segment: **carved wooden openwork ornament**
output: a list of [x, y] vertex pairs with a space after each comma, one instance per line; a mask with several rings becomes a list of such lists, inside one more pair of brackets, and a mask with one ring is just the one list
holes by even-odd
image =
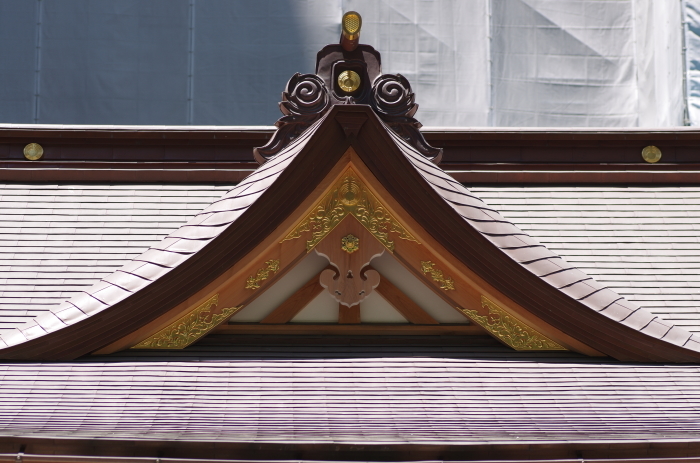
[[413, 117], [419, 107], [415, 102], [415, 96], [407, 79], [401, 75], [381, 74], [381, 55], [371, 46], [358, 44], [362, 20], [357, 12], [347, 12], [343, 19], [344, 27], [340, 44], [326, 46], [318, 53], [315, 74], [295, 74], [288, 82], [279, 105], [283, 116], [276, 122], [277, 130], [272, 138], [265, 146], [253, 149], [255, 158], [261, 164], [273, 157], [324, 115], [335, 104], [363, 104], [371, 106], [379, 118], [383, 121], [405, 141], [428, 159], [438, 164], [442, 156], [442, 149], [430, 146], [419, 130], [422, 124]]
[[335, 269], [326, 269], [321, 273], [319, 283], [342, 305], [350, 307], [360, 304], [380, 284], [380, 276], [378, 272], [372, 269], [367, 269], [372, 259], [382, 255], [385, 251], [384, 245], [380, 242], [361, 224], [351, 215], [345, 218], [328, 236], [315, 247], [315, 251], [320, 255], [327, 258], [330, 264]]

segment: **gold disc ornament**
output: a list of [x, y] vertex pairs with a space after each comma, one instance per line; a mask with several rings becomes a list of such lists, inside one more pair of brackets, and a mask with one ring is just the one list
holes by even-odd
[[338, 78], [338, 85], [343, 91], [347, 93], [351, 93], [355, 91], [359, 88], [361, 81], [360, 76], [355, 72], [351, 70], [346, 70], [341, 73]]
[[655, 146], [651, 145], [646, 147], [642, 151], [642, 156], [645, 161], [649, 163], [655, 163], [659, 161], [662, 157], [662, 153], [660, 149]]
[[23, 151], [24, 157], [28, 160], [34, 161], [41, 159], [44, 153], [43, 147], [37, 143], [30, 143], [25, 146]]

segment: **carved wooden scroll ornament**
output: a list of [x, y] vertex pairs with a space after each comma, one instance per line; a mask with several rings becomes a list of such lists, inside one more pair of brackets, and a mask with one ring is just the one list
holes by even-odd
[[415, 96], [407, 79], [400, 74], [385, 74], [378, 77], [373, 83], [371, 104], [377, 115], [406, 142], [437, 165], [442, 157], [443, 149], [430, 146], [420, 131], [422, 124], [413, 117], [418, 109], [418, 104], [415, 103]]
[[323, 80], [314, 74], [302, 74], [296, 73], [288, 82], [285, 90], [282, 94], [282, 101], [278, 104], [283, 115], [275, 124], [278, 128], [272, 138], [265, 146], [253, 149], [255, 158], [261, 165], [275, 155], [300, 135], [323, 115], [330, 107], [330, 100], [328, 91]]

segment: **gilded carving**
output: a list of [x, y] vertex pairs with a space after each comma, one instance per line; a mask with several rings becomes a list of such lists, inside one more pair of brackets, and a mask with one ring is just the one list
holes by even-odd
[[539, 351], [568, 350], [552, 340], [513, 316], [492, 301], [482, 295], [481, 298], [482, 307], [489, 310], [489, 314], [486, 316], [481, 315], [475, 310], [459, 308], [458, 309], [503, 342], [516, 350], [523, 351]]
[[438, 284], [440, 288], [446, 291], [451, 290], [455, 290], [454, 281], [451, 277], [444, 276], [442, 271], [434, 267], [435, 264], [431, 261], [421, 261], [421, 269], [424, 274], [428, 275]]
[[351, 234], [349, 234], [341, 239], [341, 249], [349, 254], [359, 250], [359, 238]]
[[279, 269], [280, 264], [279, 260], [274, 259], [265, 262], [266, 266], [261, 268], [257, 271], [256, 275], [251, 276], [250, 275], [246, 281], [245, 289], [250, 289], [254, 290], [259, 288], [262, 281], [268, 279], [271, 273], [276, 273]]
[[150, 337], [133, 346], [132, 349], [182, 349], [195, 342], [206, 334], [219, 324], [234, 314], [243, 307], [242, 305], [234, 307], [221, 309], [220, 313], [215, 313], [211, 310], [218, 302], [218, 293], [185, 315]]
[[285, 241], [300, 238], [304, 232], [311, 232], [311, 239], [307, 241], [307, 252], [311, 250], [323, 239], [348, 215], [352, 215], [379, 241], [392, 253], [394, 248], [394, 243], [390, 238], [390, 234], [404, 240], [418, 242], [369, 190], [350, 168], [341, 178], [302, 221], [282, 240]]

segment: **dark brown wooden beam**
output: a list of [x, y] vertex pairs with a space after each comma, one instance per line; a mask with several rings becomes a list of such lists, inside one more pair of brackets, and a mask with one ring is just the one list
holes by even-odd
[[316, 297], [325, 289], [320, 285], [319, 281], [320, 273], [313, 277], [305, 284], [271, 313], [260, 322], [262, 324], [283, 324], [287, 323], [293, 318]]
[[488, 334], [484, 329], [476, 325], [416, 325], [404, 324], [400, 325], [390, 324], [349, 324], [345, 325], [339, 324], [293, 324], [288, 323], [279, 325], [263, 324], [237, 324], [221, 325], [213, 330], [212, 334], [264, 335], [371, 335], [438, 335], [442, 336], [453, 335], [476, 335], [480, 336]]
[[388, 280], [382, 276], [379, 286], [375, 290], [402, 315], [412, 324], [427, 325], [435, 325], [439, 323], [399, 289]]
[[59, 462], [114, 463], [127, 461], [141, 463], [160, 461], [164, 463], [182, 463], [184, 458], [194, 462], [207, 463], [233, 461], [238, 462], [289, 461], [291, 452], [300, 461], [322, 460], [329, 461], [476, 461], [508, 460], [514, 462], [542, 463], [555, 460], [565, 463], [602, 460], [606, 463], [654, 463], [658, 462], [697, 463], [700, 458], [700, 440], [677, 442], [662, 440], [631, 441], [613, 437], [606, 441], [581, 442], [575, 441], [514, 443], [509, 441], [497, 442], [418, 444], [393, 443], [381, 444], [243, 442], [182, 440], [161, 438], [157, 440], [143, 439], [50, 438], [3, 436], [0, 440], [0, 462], [53, 463]]

